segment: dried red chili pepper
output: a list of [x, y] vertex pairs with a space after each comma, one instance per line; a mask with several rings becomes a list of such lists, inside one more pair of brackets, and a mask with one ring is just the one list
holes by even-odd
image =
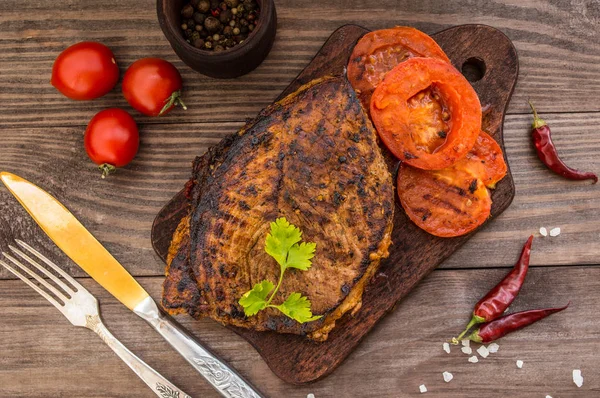
[[566, 178], [573, 180], [580, 180], [593, 179], [595, 184], [598, 180], [597, 174], [589, 172], [582, 172], [569, 167], [560, 159], [551, 137], [551, 130], [545, 121], [540, 118], [531, 102], [529, 102], [534, 115], [534, 120], [532, 126], [532, 135], [537, 154], [541, 161], [550, 169], [556, 173]]
[[520, 255], [519, 259], [511, 271], [475, 305], [471, 319], [466, 328], [457, 338], [451, 340], [455, 344], [474, 326], [478, 324], [491, 321], [501, 316], [514, 300], [521, 288], [527, 273], [529, 264], [533, 235], [531, 235], [525, 244]]
[[524, 311], [507, 315], [482, 325], [477, 329], [467, 338], [475, 342], [487, 344], [500, 338], [514, 331], [518, 330], [534, 323], [554, 313], [562, 311], [568, 307], [570, 303], [563, 307], [532, 310]]

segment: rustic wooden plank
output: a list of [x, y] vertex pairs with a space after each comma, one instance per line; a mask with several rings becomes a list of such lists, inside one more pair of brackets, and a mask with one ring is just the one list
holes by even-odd
[[[160, 125], [142, 126], [142, 142], [138, 156], [132, 165], [102, 181], [83, 151], [82, 128], [13, 128], [0, 147], [0, 169], [15, 172], [47, 189], [67, 206], [134, 275], [162, 275], [163, 265], [155, 255], [150, 244], [150, 230], [154, 218], [162, 206], [182, 187], [189, 175], [192, 158], [240, 127], [241, 123], [226, 123], [185, 124], [180, 126]], [[568, 181], [549, 172], [538, 160], [529, 142], [529, 115], [508, 116], [505, 125], [506, 149], [518, 193], [511, 206], [500, 216], [484, 227], [464, 246], [441, 266], [463, 268], [509, 266], [528, 235], [537, 231], [540, 226], [561, 227], [563, 231], [559, 237], [536, 240], [531, 263], [537, 265], [600, 264], [600, 254], [597, 243], [600, 232], [600, 199], [597, 186], [589, 183]], [[600, 114], [545, 114], [541, 115], [555, 128], [554, 140], [567, 162], [578, 168], [600, 171], [600, 137], [595, 132], [600, 121]], [[5, 247], [9, 239], [19, 237], [52, 250], [56, 259], [64, 259], [5, 188], [0, 188], [0, 247]], [[80, 269], [69, 262], [70, 271], [75, 275], [82, 275]], [[2, 269], [0, 277], [9, 277], [8, 273]]]
[[[594, 349], [600, 342], [597, 320], [589, 313], [600, 297], [600, 267], [533, 268], [513, 310], [519, 310], [572, 303], [568, 310], [499, 341], [500, 351], [476, 364], [467, 363], [467, 356], [454, 347], [450, 356], [442, 351], [441, 343], [459, 331], [466, 321], [474, 303], [503, 276], [504, 270], [438, 270], [429, 276], [379, 324], [350, 357], [329, 377], [316, 383], [299, 387], [288, 385], [277, 378], [248, 344], [232, 332], [209, 320], [194, 321], [184, 316], [177, 318], [200, 339], [234, 366], [269, 397], [286, 396], [303, 397], [312, 392], [318, 397], [400, 397], [417, 396], [419, 384], [426, 384], [429, 397], [459, 397], [481, 395], [488, 397], [593, 396], [600, 391], [600, 379], [597, 375], [600, 359]], [[91, 331], [72, 327], [59, 313], [20, 281], [0, 281], [0, 337], [0, 390], [3, 396], [41, 397], [58, 396], [113, 397], [150, 397], [154, 396]], [[108, 327], [133, 351], [194, 397], [217, 397], [196, 372], [147, 326], [90, 279], [80, 280], [100, 301], [103, 316]], [[157, 298], [160, 293], [161, 278], [140, 278], [140, 282]], [[585, 380], [583, 388], [577, 389], [571, 379], [571, 370], [582, 369]], [[453, 373], [454, 381], [444, 384], [441, 374], [444, 370]], [[516, 369], [515, 362], [518, 358], [526, 362], [522, 370]]]
[[454, 25], [469, 23], [489, 24], [504, 31], [517, 46], [522, 72], [508, 113], [522, 113], [527, 111], [526, 99], [531, 97], [540, 107], [553, 112], [600, 112], [600, 86], [597, 77], [600, 72], [600, 12], [595, 2], [574, 1], [504, 0], [478, 4], [465, 0], [450, 3], [440, 0], [424, 2], [383, 0], [375, 2], [353, 1], [320, 3], [318, 12], [313, 12], [314, 5], [300, 0], [282, 0], [277, 2], [279, 21], [277, 38], [272, 52], [258, 69], [247, 76], [232, 80], [216, 80], [198, 74], [179, 61], [161, 32], [155, 14], [155, 3], [150, 0], [134, 2], [57, 0], [53, 2], [26, 2], [15, 0], [4, 0], [0, 4], [0, 98], [2, 105], [0, 126], [62, 126], [85, 125], [95, 112], [110, 106], [119, 106], [131, 110], [120, 94], [120, 85], [104, 98], [90, 102], [74, 102], [61, 96], [48, 83], [53, 60], [60, 51], [77, 40], [100, 40], [113, 49], [122, 71], [137, 58], [148, 56], [163, 57], [173, 62], [182, 72], [186, 88], [185, 99], [190, 108], [187, 112], [177, 111], [165, 118], [151, 119], [135, 113], [137, 120], [146, 123], [172, 123], [208, 121], [239, 120], [253, 116], [276, 97], [307, 64], [329, 35], [339, 26], [349, 23], [359, 23], [370, 29], [384, 28], [398, 24], [412, 25], [430, 34]]

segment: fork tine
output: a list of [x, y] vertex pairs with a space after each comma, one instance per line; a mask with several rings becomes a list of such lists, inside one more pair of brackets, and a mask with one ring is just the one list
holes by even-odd
[[20, 250], [10, 244], [9, 247], [13, 252], [33, 266], [53, 281], [67, 293], [72, 296], [76, 292], [64, 283], [61, 279], [57, 277], [32, 259]]
[[74, 287], [78, 290], [87, 290], [66, 272], [59, 267], [53, 262], [32, 247], [20, 239], [16, 239], [16, 243], [24, 249], [28, 251], [37, 257], [47, 265], [50, 267], [70, 283]]
[[24, 282], [46, 299], [58, 309], [62, 312], [64, 308], [63, 309], [63, 305], [59, 304], [55, 299], [39, 287], [32, 282], [26, 277], [5, 262], [0, 259], [0, 265], [4, 266], [5, 268]]
[[61, 292], [53, 286], [47, 282], [41, 277], [37, 274], [21, 263], [15, 258], [8, 254], [4, 252], [2, 254], [15, 265], [32, 277], [38, 282], [53, 293], [58, 298], [65, 303], [69, 300], [62, 291]]

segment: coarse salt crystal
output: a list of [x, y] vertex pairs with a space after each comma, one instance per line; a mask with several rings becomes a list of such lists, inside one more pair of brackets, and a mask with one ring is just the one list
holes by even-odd
[[520, 370], [523, 366], [523, 361], [521, 360], [518, 360], [516, 361], [516, 365]]
[[445, 342], [443, 344], [443, 350], [447, 353], [449, 354], [450, 352], [450, 347], [449, 343]]
[[540, 235], [544, 236], [545, 238], [548, 234], [547, 229], [544, 227], [540, 227], [539, 231]]
[[558, 236], [561, 232], [561, 231], [560, 227], [555, 227], [557, 228], [554, 228], [549, 231], [549, 235], [552, 237], [554, 237]]
[[445, 371], [444, 373], [443, 371], [443, 378], [445, 382], [449, 382], [453, 379], [453, 375], [449, 372]]
[[427, 392], [427, 389], [425, 385], [423, 384], [419, 386], [419, 389], [420, 393], [424, 393]]
[[464, 339], [461, 341], [462, 345], [462, 346], [467, 347], [471, 346], [470, 345], [470, 340], [466, 339]]
[[552, 398], [552, 396], [548, 395], [547, 394], [545, 398]]
[[489, 353], [488, 349], [483, 345], [477, 349], [477, 352], [482, 356], [480, 357], [487, 358], [489, 354]]
[[311, 393], [310, 392], [307, 396], [307, 398], [315, 398], [315, 395]]
[[468, 358], [468, 362], [473, 363], [477, 363], [479, 361], [477, 356], [472, 356]]
[[491, 343], [488, 347], [489, 354], [490, 353], [494, 353], [498, 352], [499, 346], [497, 343]]
[[465, 346], [466, 347], [461, 347], [461, 351], [465, 354], [469, 355], [473, 352], [472, 351], [471, 347]]
[[583, 378], [581, 374], [581, 370], [577, 369], [574, 369], [572, 373], [573, 375], [573, 381], [577, 386], [579, 389], [583, 384]]

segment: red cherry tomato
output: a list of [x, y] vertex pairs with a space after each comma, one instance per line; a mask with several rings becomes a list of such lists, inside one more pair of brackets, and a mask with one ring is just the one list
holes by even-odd
[[110, 108], [97, 113], [91, 120], [86, 129], [84, 137], [84, 146], [89, 157], [94, 163], [98, 164], [104, 178], [118, 167], [123, 167], [132, 161], [138, 151], [139, 143], [139, 135], [137, 126], [133, 118], [124, 110], [117, 108]]
[[102, 96], [109, 92], [117, 83], [119, 76], [119, 69], [112, 52], [106, 45], [96, 42], [80, 42], [69, 47], [59, 54], [53, 65], [52, 71], [51, 84], [66, 97], [76, 100], [91, 100]]
[[187, 109], [180, 97], [181, 94], [182, 82], [181, 76], [177, 69], [170, 62], [157, 58], [144, 58], [133, 63], [127, 70], [124, 76], [122, 85], [122, 89], [124, 96], [131, 106], [143, 114], [150, 116], [160, 116], [166, 114], [176, 105], [180, 105], [183, 109]]

